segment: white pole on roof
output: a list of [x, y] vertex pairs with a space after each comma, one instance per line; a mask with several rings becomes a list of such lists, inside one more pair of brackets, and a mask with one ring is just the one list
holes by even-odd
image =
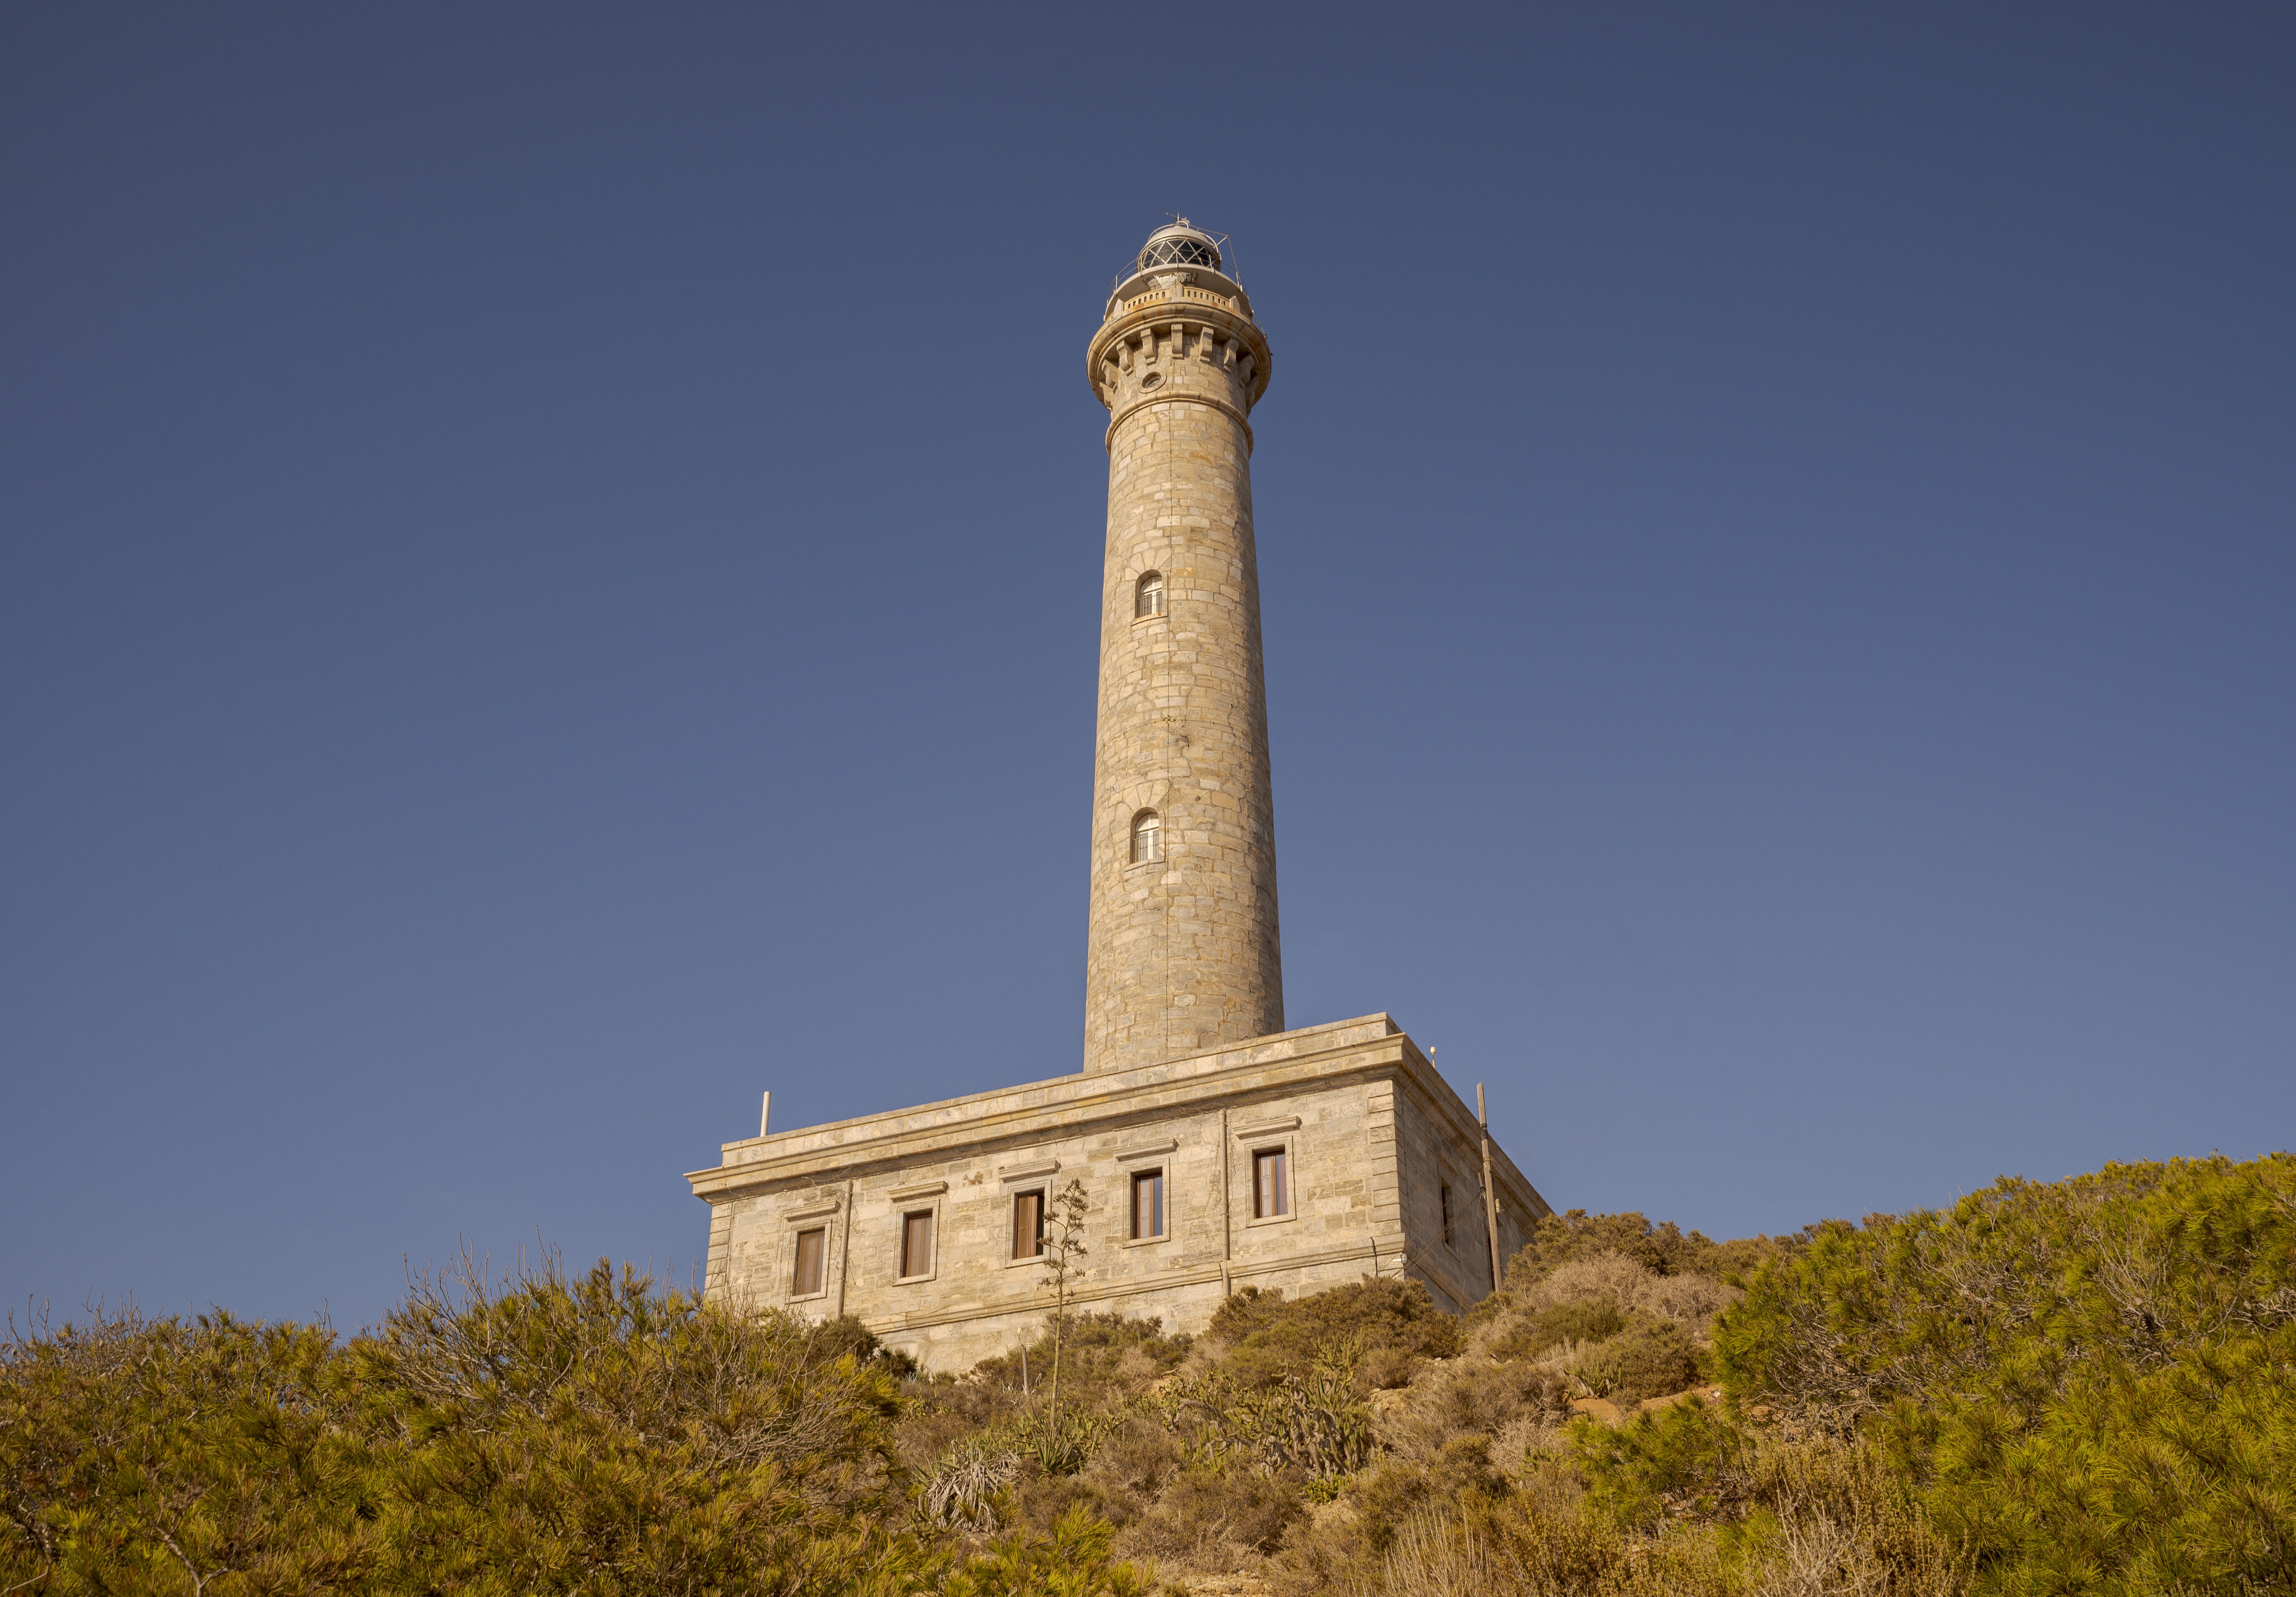
[[1500, 1289], [1502, 1267], [1499, 1247], [1496, 1199], [1483, 1084], [1477, 1083], [1477, 1111], [1481, 1146], [1482, 1181], [1492, 1276], [1492, 1289], [1495, 1293]]

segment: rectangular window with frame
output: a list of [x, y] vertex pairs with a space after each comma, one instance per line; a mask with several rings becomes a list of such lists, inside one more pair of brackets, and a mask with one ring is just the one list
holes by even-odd
[[1045, 1192], [1041, 1188], [1015, 1193], [1013, 1203], [1013, 1220], [1012, 1257], [1016, 1260], [1040, 1257], [1044, 1250], [1044, 1230]]
[[1285, 1216], [1291, 1212], [1291, 1197], [1286, 1150], [1279, 1147], [1257, 1151], [1251, 1155], [1254, 1183], [1253, 1216], [1263, 1219]]
[[793, 1297], [818, 1296], [824, 1290], [826, 1227], [814, 1227], [800, 1231], [796, 1234], [794, 1271], [791, 1290]]
[[906, 1213], [903, 1217], [899, 1265], [899, 1275], [905, 1279], [929, 1275], [932, 1269], [933, 1232], [934, 1211], [929, 1208]]
[[1165, 1233], [1165, 1175], [1161, 1168], [1135, 1172], [1131, 1177], [1131, 1202], [1130, 1235], [1133, 1240], [1145, 1240], [1162, 1237]]

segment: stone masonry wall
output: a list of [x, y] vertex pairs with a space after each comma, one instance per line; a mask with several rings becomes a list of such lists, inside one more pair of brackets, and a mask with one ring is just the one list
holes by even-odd
[[[729, 1145], [727, 1165], [694, 1178], [716, 1177], [709, 1290], [718, 1299], [822, 1318], [849, 1312], [935, 1371], [959, 1371], [1038, 1334], [1052, 1299], [1043, 1264], [1011, 1259], [1013, 1196], [1082, 1182], [1090, 1207], [1071, 1300], [1078, 1310], [1160, 1317], [1168, 1331], [1201, 1332], [1227, 1292], [1246, 1283], [1296, 1295], [1374, 1274], [1423, 1279], [1443, 1307], [1455, 1311], [1481, 1297], [1488, 1279], [1472, 1124], [1451, 1093], [1383, 1018], [1272, 1039], [1263, 1059], [1230, 1053], [1133, 1074], [1137, 1094], [1111, 1103], [1071, 1077], [1035, 1106], [1035, 1134], [999, 1134], [996, 1106], [1033, 1087], [785, 1135], [795, 1158], [773, 1161], [781, 1174], [740, 1186], [740, 1155], [783, 1138]], [[1288, 1214], [1253, 1217], [1251, 1154], [1283, 1149], [1293, 1192]], [[1131, 1175], [1155, 1168], [1166, 1175], [1166, 1231], [1139, 1241], [1127, 1234]], [[931, 1267], [910, 1280], [898, 1274], [904, 1215], [932, 1214], [936, 1242]], [[800, 1297], [792, 1292], [798, 1233], [817, 1226], [827, 1233], [821, 1291]], [[1501, 1194], [1518, 1221], [1502, 1242], [1512, 1252], [1538, 1194], [1507, 1165]], [[1454, 1189], [1454, 1243], [1445, 1249], [1437, 1202], [1442, 1180]], [[917, 1139], [896, 1157], [850, 1157], [881, 1138]]]
[[[1406, 1231], [1412, 1239], [1412, 1274], [1428, 1284], [1437, 1305], [1448, 1312], [1463, 1312], [1492, 1290], [1493, 1274], [1487, 1222], [1482, 1201], [1480, 1142], [1414, 1095], [1406, 1093], [1398, 1105], [1396, 1139], [1401, 1206]], [[1526, 1244], [1537, 1216], [1502, 1185], [1497, 1198], [1501, 1263]], [[1443, 1210], [1444, 1187], [1449, 1188], [1450, 1222], [1447, 1235]]]
[[[1229, 1110], [1210, 1111], [1056, 1140], [1018, 1152], [961, 1155], [848, 1183], [828, 1183], [735, 1201], [730, 1223], [729, 1276], [736, 1300], [820, 1314], [853, 1313], [935, 1370], [960, 1370], [1037, 1334], [1052, 1304], [1051, 1275], [1042, 1260], [1011, 1258], [1014, 1197], [1026, 1191], [1054, 1194], [1075, 1179], [1087, 1192], [1086, 1256], [1078, 1264], [1072, 1289], [1083, 1309], [1162, 1317], [1168, 1331], [1201, 1331], [1231, 1286], [1243, 1282], [1291, 1288], [1354, 1279], [1377, 1268], [1382, 1249], [1399, 1267], [1402, 1235], [1374, 1225], [1366, 1171], [1377, 1145], [1365, 1116], [1372, 1087], [1352, 1083]], [[1289, 1152], [1293, 1193], [1290, 1214], [1263, 1221], [1251, 1217], [1251, 1152], [1276, 1146]], [[834, 1244], [819, 1299], [791, 1300], [797, 1232], [827, 1224]], [[1167, 1184], [1163, 1235], [1135, 1241], [1128, 1224], [1132, 1176], [1161, 1170]], [[935, 1257], [929, 1273], [906, 1281], [898, 1275], [903, 1216], [921, 1211], [935, 1215]]]
[[[1265, 365], [1264, 346], [1239, 316], [1196, 320], [1142, 313], [1099, 340], [1102, 398], [1112, 408], [1086, 970], [1086, 1069], [1118, 1069], [1282, 1032], [1283, 1025], [1272, 803], [1246, 414]], [[1131, 857], [1135, 819], [1151, 809], [1161, 818], [1164, 859], [1136, 864]], [[1136, 618], [1138, 585], [1151, 572], [1163, 578], [1164, 614]]]

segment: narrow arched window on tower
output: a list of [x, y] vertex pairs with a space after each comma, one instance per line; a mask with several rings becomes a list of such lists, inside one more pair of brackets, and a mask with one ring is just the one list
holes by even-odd
[[1142, 576], [1136, 586], [1135, 619], [1160, 616], [1165, 613], [1165, 598], [1164, 579], [1160, 572], [1152, 571]]
[[1164, 858], [1160, 816], [1154, 810], [1144, 810], [1136, 816], [1132, 823], [1130, 859], [1133, 864], [1158, 863]]

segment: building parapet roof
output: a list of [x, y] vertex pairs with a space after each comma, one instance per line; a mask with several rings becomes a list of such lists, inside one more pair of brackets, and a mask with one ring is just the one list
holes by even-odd
[[[744, 1191], [862, 1169], [885, 1169], [946, 1156], [961, 1148], [1023, 1147], [1072, 1134], [1085, 1126], [1113, 1120], [1164, 1118], [1226, 1097], [1278, 1097], [1323, 1077], [1360, 1070], [1398, 1069], [1416, 1084], [1431, 1107], [1471, 1137], [1477, 1122], [1464, 1102], [1390, 1015], [1380, 1013], [1283, 1033], [1198, 1054], [1125, 1069], [1072, 1074], [904, 1109], [726, 1142], [718, 1167], [687, 1173], [695, 1196], [715, 1200]], [[1496, 1179], [1534, 1213], [1546, 1212], [1547, 1204], [1495, 1142], [1492, 1151]]]

